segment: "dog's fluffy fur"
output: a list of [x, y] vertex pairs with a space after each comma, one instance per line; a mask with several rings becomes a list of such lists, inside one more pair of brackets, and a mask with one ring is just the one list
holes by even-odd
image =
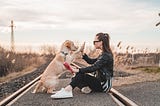
[[[34, 90], [32, 93], [40, 92], [41, 91], [46, 90], [48, 94], [49, 93], [52, 93], [55, 88], [55, 87], [58, 83], [58, 78], [61, 74], [67, 70], [63, 64], [65, 62], [67, 62], [69, 64], [73, 61], [76, 55], [77, 54], [82, 51], [84, 51], [81, 49], [84, 49], [84, 43], [78, 50], [77, 48], [72, 41], [68, 40], [66, 40], [62, 45], [60, 50], [56, 55], [55, 57], [48, 66], [42, 74], [40, 81], [39, 81]], [[73, 52], [71, 55], [71, 51], [74, 51], [76, 52]]]

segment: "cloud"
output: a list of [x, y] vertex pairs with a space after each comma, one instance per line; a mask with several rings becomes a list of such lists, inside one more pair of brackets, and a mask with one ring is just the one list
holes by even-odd
[[156, 23], [160, 21], [160, 17], [158, 16], [159, 10], [159, 4], [160, 4], [159, 0], [153, 0], [149, 1], [143, 0], [119, 0], [121, 1], [113, 0], [99, 0], [101, 1], [95, 0], [1, 0], [0, 7], [0, 35], [1, 39], [9, 45], [10, 39], [2, 35], [10, 35], [9, 31], [10, 31], [9, 25], [11, 20], [14, 20], [15, 27], [15, 36], [16, 44], [24, 42], [30, 44], [37, 43], [37, 44], [61, 42], [66, 39], [68, 39], [91, 42], [94, 36], [97, 32], [108, 32], [111, 36], [111, 40], [116, 44], [121, 40], [124, 44], [128, 45], [129, 44], [134, 46], [140, 45], [144, 46], [152, 44], [152, 43], [158, 44], [159, 34], [155, 26]]
[[[151, 26], [153, 27], [155, 23], [159, 22], [159, 17], [157, 16], [158, 8], [154, 5], [150, 5], [151, 2], [147, 2], [143, 0], [142, 1], [126, 0], [116, 1], [118, 0], [103, 0], [99, 1], [95, 0], [54, 0], [36, 0], [32, 1], [28, 0], [4, 0], [0, 5], [0, 11], [1, 9], [0, 15], [1, 19], [0, 23], [0, 27], [8, 27], [10, 23], [10, 20], [14, 20], [18, 30], [52, 30], [56, 31], [58, 30], [65, 31], [69, 30], [70, 31], [75, 31], [79, 32], [79, 30], [85, 32], [89, 31], [91, 32], [104, 31], [113, 33], [116, 35], [133, 35], [141, 31], [150, 30]], [[157, 17], [157, 19], [154, 18]]]

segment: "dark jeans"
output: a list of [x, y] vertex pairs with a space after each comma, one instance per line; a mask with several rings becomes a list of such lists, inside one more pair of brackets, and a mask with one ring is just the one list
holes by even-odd
[[75, 87], [81, 88], [80, 89], [87, 86], [90, 87], [93, 92], [103, 92], [103, 90], [100, 82], [96, 77], [86, 74], [81, 73], [77, 73], [75, 77], [73, 77], [71, 83], [70, 84], [74, 90]]

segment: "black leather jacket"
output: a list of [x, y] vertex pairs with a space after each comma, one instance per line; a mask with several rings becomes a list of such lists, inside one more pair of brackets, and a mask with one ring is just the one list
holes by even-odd
[[106, 80], [112, 77], [113, 77], [113, 65], [114, 59], [113, 61], [113, 56], [112, 54], [107, 52], [103, 52], [98, 58], [94, 59], [89, 58], [86, 54], [83, 55], [83, 59], [88, 63], [92, 65], [84, 68], [80, 68], [79, 71], [81, 73], [87, 73], [96, 72], [96, 76], [101, 82]]

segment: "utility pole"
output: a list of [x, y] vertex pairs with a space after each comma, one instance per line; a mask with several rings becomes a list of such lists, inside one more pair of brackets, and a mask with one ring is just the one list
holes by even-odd
[[13, 20], [11, 20], [11, 27], [10, 25], [11, 29], [11, 51], [15, 52], [13, 51], [15, 51], [14, 38], [14, 27], [15, 27], [13, 23]]
[[[156, 26], [160, 25], [160, 23], [159, 21], [156, 25]], [[160, 12], [158, 15], [160, 16]]]

